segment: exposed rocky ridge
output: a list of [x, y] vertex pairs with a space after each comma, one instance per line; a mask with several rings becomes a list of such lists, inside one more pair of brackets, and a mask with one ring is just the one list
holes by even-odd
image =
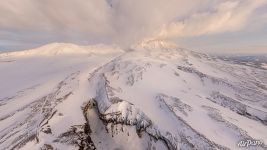
[[[10, 147], [3, 147], [3, 149], [12, 149], [19, 148], [23, 146], [28, 142], [33, 140], [40, 141], [38, 136], [39, 132], [46, 132], [43, 127], [44, 127], [57, 111], [54, 109], [57, 104], [61, 103], [65, 100], [72, 94], [72, 89], [74, 85], [75, 87], [76, 78], [79, 72], [77, 72], [72, 74], [67, 77], [62, 81], [58, 83], [53, 92], [24, 106], [22, 106], [14, 112], [12, 112], [1, 118], [0, 120], [3, 121], [15, 115], [20, 112], [24, 114], [24, 119], [15, 123], [11, 125], [7, 128], [1, 130], [0, 139], [0, 144], [5, 143], [9, 143]], [[71, 83], [72, 87], [69, 86]]]

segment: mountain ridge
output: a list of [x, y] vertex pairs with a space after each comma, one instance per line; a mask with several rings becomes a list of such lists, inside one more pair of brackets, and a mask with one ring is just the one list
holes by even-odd
[[[1, 55], [0, 60], [0, 82], [3, 83], [0, 87], [1, 94], [0, 101], [0, 149], [79, 149], [226, 149], [238, 149], [237, 145], [241, 140], [248, 139], [260, 140], [264, 144], [248, 149], [265, 149], [267, 141], [267, 89], [266, 70], [251, 67], [240, 64], [235, 64], [209, 55], [186, 50], [161, 41], [152, 41], [151, 43], [139, 44], [131, 51], [125, 51], [113, 46], [89, 46], [85, 56], [83, 51], [78, 55], [74, 55], [73, 44], [62, 51], [52, 48], [53, 55], [49, 55], [49, 59], [44, 55], [36, 54], [37, 50], [26, 57], [19, 55]], [[3, 62], [3, 60], [15, 60], [8, 62]]]

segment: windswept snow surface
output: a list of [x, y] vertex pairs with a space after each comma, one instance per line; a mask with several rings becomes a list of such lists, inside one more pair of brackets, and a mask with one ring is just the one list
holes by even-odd
[[263, 144], [253, 147], [246, 147], [246, 149], [266, 149], [267, 139], [267, 70], [234, 63], [204, 54], [194, 52], [179, 48], [173, 44], [162, 41], [145, 41], [125, 51], [115, 46], [98, 45], [94, 46], [80, 46], [72, 44], [55, 43], [31, 50], [16, 52], [4, 53], [0, 54], [0, 150], [13, 149], [105, 149], [156, 149], [160, 150], [167, 149], [198, 149], [202, 150], [211, 149], [239, 149], [238, 144], [241, 140], [259, 140]]

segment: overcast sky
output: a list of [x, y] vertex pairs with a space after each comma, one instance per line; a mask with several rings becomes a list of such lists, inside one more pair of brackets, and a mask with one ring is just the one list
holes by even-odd
[[93, 44], [102, 43], [113, 44], [115, 43], [125, 47], [142, 40], [147, 39], [171, 40], [176, 42], [180, 46], [204, 52], [219, 53], [228, 52], [243, 53], [267, 53], [267, 0], [3, 0], [0, 4], [0, 50], [13, 50], [30, 48], [53, 42], [68, 42], [82, 44]]

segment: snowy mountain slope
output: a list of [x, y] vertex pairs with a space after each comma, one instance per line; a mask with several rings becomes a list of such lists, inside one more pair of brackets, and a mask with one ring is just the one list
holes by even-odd
[[114, 46], [110, 47], [102, 45], [85, 47], [69, 44], [53, 44], [32, 50], [0, 54], [0, 149], [120, 149], [238, 149], [237, 145], [240, 140], [251, 139], [262, 141], [262, 145], [255, 147], [248, 147], [248, 149], [265, 149], [267, 141], [267, 71], [222, 60], [218, 58], [178, 48], [174, 44], [161, 41], [147, 41], [131, 47], [131, 51], [124, 51]]

